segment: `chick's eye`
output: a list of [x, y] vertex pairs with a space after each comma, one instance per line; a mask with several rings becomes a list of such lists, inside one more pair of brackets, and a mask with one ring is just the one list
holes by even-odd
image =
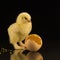
[[27, 18], [25, 16], [24, 18], [27, 20]]

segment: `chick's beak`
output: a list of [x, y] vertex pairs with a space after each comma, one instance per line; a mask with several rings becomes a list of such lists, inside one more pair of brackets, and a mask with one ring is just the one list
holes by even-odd
[[29, 22], [31, 22], [31, 20], [26, 20]]

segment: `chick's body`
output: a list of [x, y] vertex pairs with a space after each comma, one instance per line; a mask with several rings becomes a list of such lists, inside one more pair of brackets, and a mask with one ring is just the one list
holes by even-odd
[[21, 41], [23, 41], [27, 35], [31, 32], [32, 27], [31, 23], [26, 24], [22, 25], [21, 26], [16, 23], [14, 23], [11, 25], [10, 26], [8, 29], [10, 38], [10, 43], [13, 43], [11, 44]]
[[[12, 25], [9, 26], [8, 30], [8, 34], [10, 39], [10, 43], [13, 44], [14, 48], [17, 49], [21, 49], [21, 46], [18, 46], [17, 43], [18, 41], [19, 43], [23, 41], [27, 35], [31, 32], [32, 28], [32, 24], [30, 20], [30, 22], [25, 21], [24, 23], [22, 19], [19, 20], [21, 20], [19, 24], [18, 22], [12, 24]], [[22, 14], [22, 16], [23, 16], [23, 15]], [[26, 17], [27, 17], [27, 16], [26, 15]], [[18, 20], [18, 19], [17, 18], [17, 20]], [[21, 21], [22, 21], [22, 22], [21, 23]]]

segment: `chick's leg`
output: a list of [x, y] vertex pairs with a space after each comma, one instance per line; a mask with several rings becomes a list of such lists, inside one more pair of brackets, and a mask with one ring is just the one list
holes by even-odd
[[25, 44], [21, 41], [19, 43], [24, 49], [25, 51], [27, 49]]
[[17, 43], [14, 43], [13, 45], [15, 49], [24, 49], [24, 47], [20, 46], [19, 47]]
[[21, 41], [18, 43], [23, 47], [25, 48], [25, 44]]
[[25, 51], [26, 49], [26, 48], [25, 44], [21, 41], [19, 43], [24, 49]]
[[24, 40], [25, 36], [24, 35], [20, 35], [19, 46], [20, 44], [23, 48], [25, 45], [22, 41]]

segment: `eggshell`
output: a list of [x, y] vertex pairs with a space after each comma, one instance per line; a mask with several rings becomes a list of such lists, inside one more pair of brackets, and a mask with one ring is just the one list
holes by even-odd
[[42, 40], [40, 36], [36, 34], [30, 34], [30, 35], [26, 37], [25, 42], [26, 49], [30, 51], [38, 51], [42, 46]]

